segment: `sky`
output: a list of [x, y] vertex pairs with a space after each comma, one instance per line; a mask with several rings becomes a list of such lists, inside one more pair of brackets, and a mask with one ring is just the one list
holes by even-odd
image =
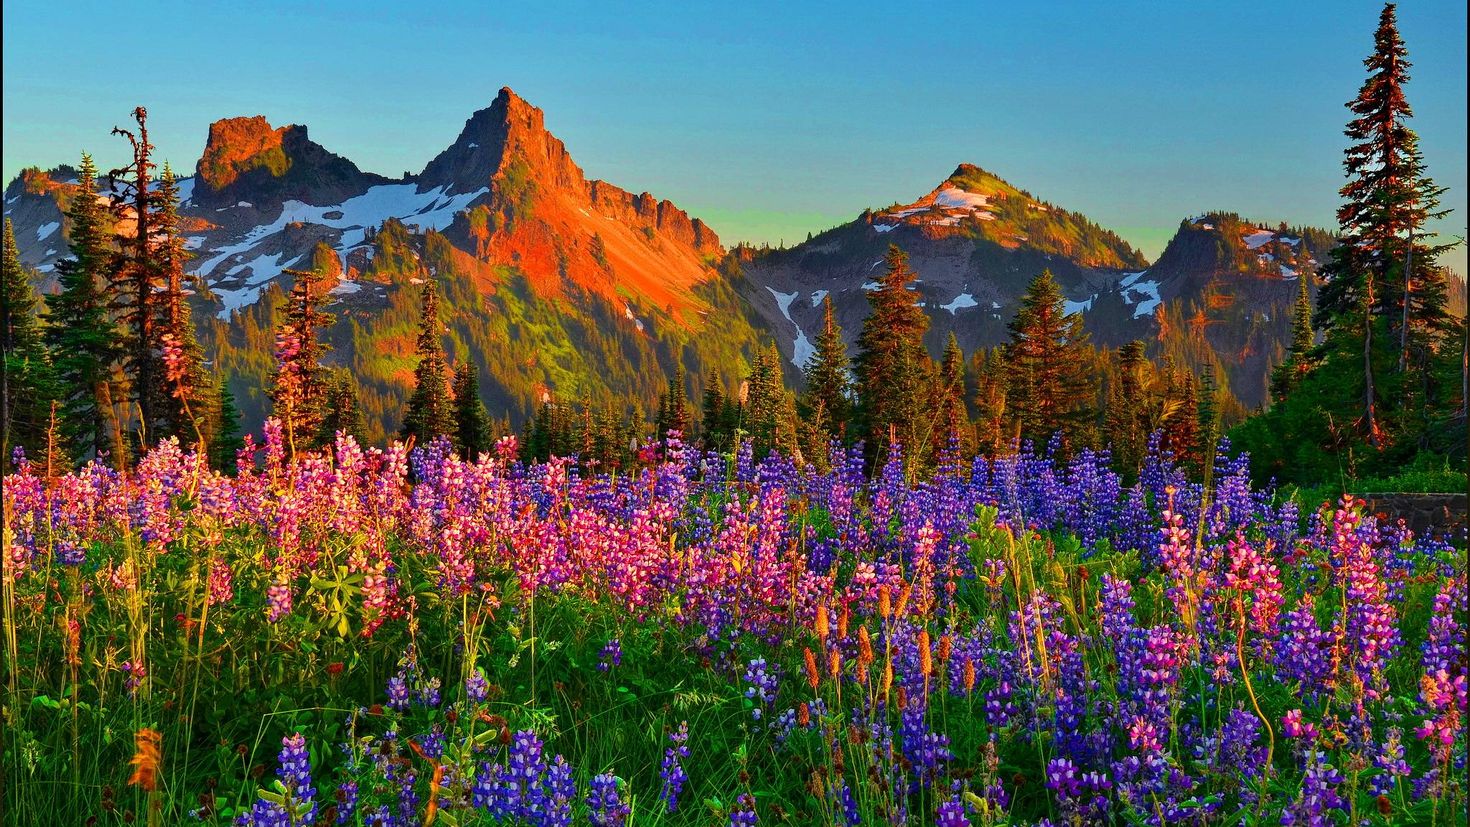
[[[547, 124], [589, 176], [671, 200], [712, 226], [725, 242], [794, 243], [870, 208], [910, 201], [932, 189], [961, 162], [975, 163], [1052, 203], [1083, 213], [1155, 258], [1183, 218], [1211, 210], [1233, 211], [1258, 221], [1334, 226], [1347, 109], [1361, 84], [1381, 3], [1353, 0], [1331, 3], [986, 2], [905, 4], [671, 3], [622, 4], [440, 0], [432, 4], [356, 2], [6, 2], [3, 7], [3, 173], [7, 182], [25, 166], [70, 163], [89, 150], [103, 169], [121, 164], [125, 143], [108, 133], [138, 104], [148, 107], [154, 144], [178, 168], [193, 169], [212, 120], [263, 113], [273, 124], [306, 123], [314, 140], [370, 171], [392, 176], [421, 169], [503, 85], [545, 110]], [[1409, 1], [1398, 12], [1413, 67], [1407, 91], [1431, 176], [1444, 186], [1452, 214], [1434, 228], [1449, 236], [1466, 236], [1466, 4], [1460, 0]], [[1465, 274], [1463, 245], [1445, 261]]]

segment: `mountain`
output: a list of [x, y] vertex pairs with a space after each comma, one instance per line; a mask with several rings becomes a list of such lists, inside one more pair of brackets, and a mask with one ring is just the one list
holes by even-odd
[[1333, 242], [1331, 235], [1321, 230], [1260, 227], [1231, 214], [1213, 213], [1183, 222], [1159, 260], [1152, 264], [1118, 236], [1078, 214], [1045, 201], [974, 165], [963, 164], [931, 191], [913, 202], [871, 211], [788, 249], [736, 249], [745, 275], [742, 291], [795, 367], [806, 363], [821, 323], [823, 298], [831, 296], [838, 320], [852, 343], [867, 312], [866, 291], [874, 288], [889, 243], [904, 248], [918, 277], [915, 285], [932, 324], [925, 341], [936, 357], [951, 331], [966, 351], [1007, 341], [1009, 322], [1030, 279], [1049, 268], [1068, 295], [1068, 309], [1081, 312], [1095, 343], [1115, 347], [1136, 338], [1152, 342], [1155, 351], [1197, 365], [1213, 361], [1229, 379], [1232, 391], [1247, 406], [1263, 403], [1269, 365], [1279, 361], [1289, 340], [1290, 312], [1300, 271], [1313, 272]]
[[[715, 232], [671, 203], [585, 176], [560, 140], [546, 130], [543, 112], [505, 87], [489, 106], [471, 115], [457, 139], [419, 172], [395, 180], [367, 172], [309, 139], [305, 126], [272, 127], [262, 116], [224, 119], [213, 124], [194, 175], [181, 180], [180, 198], [192, 268], [207, 287], [195, 306], [203, 340], [216, 368], [230, 376], [248, 425], [257, 425], [268, 409], [262, 390], [268, 383], [275, 318], [290, 280], [283, 270], [315, 267], [327, 271], [334, 324], [328, 333], [331, 363], [351, 368], [360, 379], [374, 437], [396, 430], [412, 379], [414, 327], [423, 280], [437, 279], [451, 358], [471, 358], [481, 367], [486, 404], [522, 421], [545, 400], [608, 402], [629, 397], [650, 408], [678, 366], [689, 373], [688, 392], [696, 399], [709, 372], [734, 379], [743, 373], [761, 338], [730, 274], [719, 269], [726, 254]], [[65, 167], [51, 171], [27, 170], [5, 189], [5, 213], [14, 219], [24, 262], [37, 269], [47, 290], [56, 261], [66, 255], [61, 212], [75, 188], [75, 172]]]

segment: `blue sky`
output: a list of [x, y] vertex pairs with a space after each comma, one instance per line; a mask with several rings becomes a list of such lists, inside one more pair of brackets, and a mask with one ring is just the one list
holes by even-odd
[[[179, 167], [192, 167], [213, 119], [264, 113], [274, 124], [305, 123], [321, 144], [383, 175], [420, 170], [504, 84], [547, 112], [547, 122], [590, 176], [669, 199], [708, 221], [726, 241], [792, 242], [874, 207], [919, 197], [961, 162], [976, 163], [1045, 199], [1085, 214], [1155, 256], [1182, 218], [1214, 208], [1264, 220], [1331, 225], [1338, 198], [1344, 103], [1356, 94], [1381, 4], [1375, 2], [1283, 3], [1023, 3], [895, 4], [678, 3], [614, 9], [615, 4], [442, 2], [422, 4], [272, 2], [110, 3], [4, 2], [3, 172], [7, 181], [25, 166], [71, 162], [86, 149], [105, 167], [120, 160], [123, 144], [107, 134], [137, 103], [148, 106], [155, 145]], [[1463, 236], [1466, 224], [1466, 3], [1433, 1], [1403, 3], [1399, 20], [1415, 66], [1408, 91], [1427, 160], [1455, 212], [1439, 229]], [[132, 36], [154, 44], [140, 60], [127, 52]], [[1463, 247], [1449, 261], [1465, 273]]]

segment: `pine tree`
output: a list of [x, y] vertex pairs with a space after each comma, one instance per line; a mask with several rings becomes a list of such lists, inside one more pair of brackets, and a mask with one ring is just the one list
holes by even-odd
[[1039, 445], [1043, 444], [1059, 430], [1069, 442], [1087, 444], [1091, 438], [1096, 416], [1097, 380], [1090, 367], [1091, 351], [1080, 313], [1066, 313], [1063, 296], [1050, 271], [1046, 270], [1033, 280], [1022, 298], [1019, 310], [1009, 326], [1011, 341], [1005, 348], [1009, 382], [1009, 403], [1016, 435]]
[[1299, 277], [1299, 294], [1293, 308], [1292, 340], [1286, 359], [1272, 371], [1270, 389], [1273, 401], [1280, 403], [1313, 366], [1313, 352], [1315, 348], [1315, 333], [1312, 326], [1313, 308], [1308, 286], [1309, 275], [1302, 273]]
[[1108, 388], [1106, 412], [1106, 431], [1115, 467], [1130, 478], [1137, 473], [1144, 459], [1156, 416], [1152, 409], [1155, 405], [1151, 384], [1152, 365], [1145, 356], [1144, 343], [1139, 339], [1125, 344], [1118, 352], [1116, 373]]
[[455, 373], [453, 387], [455, 414], [455, 444], [462, 457], [471, 462], [476, 461], [481, 453], [490, 450], [493, 442], [488, 412], [480, 396], [477, 369], [472, 360], [464, 359]]
[[320, 359], [325, 347], [318, 339], [318, 332], [329, 324], [332, 318], [321, 310], [324, 300], [318, 285], [321, 276], [313, 271], [284, 270], [294, 281], [287, 301], [286, 316], [277, 329], [275, 352], [276, 364], [271, 387], [272, 415], [281, 422], [291, 456], [311, 445], [320, 434], [326, 391]]
[[1199, 460], [1198, 451], [1200, 444], [1198, 407], [1200, 399], [1194, 374], [1187, 368], [1176, 365], [1172, 359], [1166, 359], [1163, 370], [1164, 378], [1164, 413], [1161, 418], [1162, 432], [1161, 447], [1181, 463], [1198, 466]]
[[203, 354], [196, 337], [186, 291], [197, 280], [184, 272], [189, 257], [181, 231], [176, 180], [171, 168], [165, 164], [157, 192], [156, 241], [153, 250], [154, 264], [163, 279], [154, 296], [155, 329], [163, 365], [163, 392], [158, 395], [156, 415], [152, 438], [161, 439], [171, 436], [207, 443], [208, 412], [213, 405], [209, 397], [212, 389], [206, 381], [203, 366]]
[[974, 453], [974, 429], [972, 425], [966, 400], [966, 388], [964, 358], [955, 334], [951, 332], [947, 341], [935, 389], [935, 429], [940, 438], [933, 446], [935, 455], [954, 444], [962, 455], [968, 456]]
[[0, 371], [0, 467], [8, 467], [15, 447], [23, 448], [29, 458], [42, 459], [48, 444], [47, 434], [56, 392], [50, 361], [42, 340], [42, 329], [37, 315], [39, 301], [31, 284], [31, 275], [21, 264], [11, 221], [7, 218], [4, 223], [3, 250], [3, 274], [0, 278], [0, 342], [3, 346], [3, 362]]
[[888, 448], [890, 435], [905, 446], [907, 457], [925, 456], [931, 429], [924, 410], [933, 363], [924, 347], [923, 337], [928, 328], [928, 318], [918, 303], [918, 294], [907, 287], [917, 277], [909, 267], [907, 254], [891, 244], [885, 257], [887, 269], [877, 289], [866, 293], [871, 308], [857, 341], [859, 351], [855, 363], [858, 386], [858, 419], [870, 459], [876, 459]]
[[160, 194], [154, 189], [152, 152], [145, 109], [139, 106], [132, 111], [137, 131], [115, 127], [112, 133], [126, 138], [131, 146], [132, 163], [108, 174], [115, 192], [122, 185], [111, 203], [118, 230], [116, 241], [119, 252], [111, 272], [113, 300], [124, 335], [122, 342], [123, 360], [138, 417], [136, 437], [140, 443], [151, 443], [171, 430], [163, 417], [169, 402], [163, 344], [159, 336], [159, 294], [166, 279], [157, 249]]
[[779, 447], [783, 436], [783, 416], [786, 393], [781, 374], [781, 356], [772, 342], [768, 347], [757, 353], [748, 379], [746, 399], [741, 409], [741, 426], [751, 439], [756, 456], [762, 456]]
[[224, 472], [232, 470], [236, 467], [237, 452], [244, 447], [244, 443], [240, 421], [240, 415], [226, 377], [221, 377], [215, 396], [217, 400], [215, 413], [210, 427], [211, 435], [207, 449], [211, 467], [218, 471]]
[[1217, 444], [1220, 433], [1220, 415], [1219, 388], [1215, 374], [1215, 365], [1211, 362], [1206, 362], [1202, 367], [1198, 385], [1196, 411], [1198, 426], [1198, 443], [1194, 453], [1203, 468], [1213, 463]]
[[712, 373], [707, 377], [702, 405], [701, 436], [707, 448], [721, 451], [728, 446], [730, 434], [729, 419], [729, 404], [726, 399], [718, 376]]
[[408, 407], [400, 433], [401, 439], [413, 439], [417, 445], [426, 446], [439, 436], [451, 436], [455, 429], [454, 415], [446, 374], [447, 368], [444, 351], [441, 343], [442, 327], [438, 314], [438, 292], [432, 277], [426, 280], [422, 295], [422, 306], [419, 336], [416, 343], [416, 354], [419, 360], [415, 370], [415, 388], [408, 402]]
[[1369, 445], [1379, 449], [1394, 436], [1386, 431], [1379, 411], [1380, 397], [1401, 399], [1413, 384], [1402, 385], [1399, 394], [1382, 395], [1378, 353], [1393, 348], [1401, 374], [1410, 366], [1410, 350], [1418, 350], [1417, 366], [1427, 370], [1428, 353], [1451, 328], [1445, 308], [1443, 277], [1434, 262], [1446, 247], [1423, 244], [1425, 221], [1444, 215], [1438, 204], [1444, 190], [1427, 177], [1416, 134], [1405, 123], [1413, 114], [1402, 89], [1409, 78], [1407, 51], [1397, 29], [1395, 6], [1389, 3], [1380, 16], [1373, 53], [1364, 61], [1370, 75], [1348, 107], [1354, 116], [1344, 131], [1351, 141], [1343, 162], [1349, 180], [1340, 191], [1344, 201], [1337, 214], [1344, 235], [1324, 271], [1326, 278], [1318, 296], [1316, 324], [1327, 333], [1329, 349], [1360, 352], [1361, 386], [1356, 389], [1361, 401], [1358, 423]]
[[71, 257], [58, 263], [59, 291], [45, 296], [48, 322], [43, 336], [50, 351], [58, 390], [61, 430], [73, 456], [80, 460], [110, 452], [118, 468], [126, 467], [126, 447], [116, 405], [122, 402], [122, 387], [113, 370], [120, 356], [117, 332], [109, 314], [105, 280], [111, 268], [112, 253], [108, 250], [104, 217], [97, 200], [95, 167], [90, 156], [83, 154], [76, 189], [66, 215], [71, 226], [68, 238]]
[[836, 321], [832, 299], [829, 295], [823, 298], [824, 319], [822, 332], [817, 337], [815, 352], [804, 367], [805, 389], [801, 399], [800, 410], [803, 420], [818, 423], [822, 432], [831, 437], [845, 438], [852, 413], [851, 384], [847, 351], [841, 328]]
[[325, 372], [323, 403], [323, 415], [315, 443], [319, 447], [329, 447], [334, 445], [338, 433], [352, 437], [360, 445], [367, 444], [367, 427], [360, 400], [358, 382], [350, 370], [337, 368]]
[[655, 424], [656, 435], [662, 438], [672, 431], [678, 431], [687, 438], [690, 434], [691, 417], [685, 390], [686, 377], [683, 368], [679, 367], [674, 375], [669, 377], [666, 390], [661, 398]]
[[988, 456], [994, 456], [1004, 453], [1010, 446], [1011, 439], [1007, 424], [1011, 418], [1008, 406], [1008, 374], [1002, 348], [997, 347], [976, 353], [974, 357], [977, 379], [975, 402], [977, 414], [976, 430], [977, 434], [977, 450]]

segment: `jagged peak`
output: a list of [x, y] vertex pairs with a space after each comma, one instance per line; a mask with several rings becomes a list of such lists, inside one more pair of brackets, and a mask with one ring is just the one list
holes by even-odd
[[196, 166], [196, 184], [193, 199], [202, 206], [232, 206], [238, 201], [271, 203], [290, 198], [311, 202], [328, 199], [325, 203], [336, 203], [387, 179], [361, 170], [349, 160], [334, 154], [310, 140], [306, 126], [297, 123], [274, 128], [264, 115], [223, 118], [211, 124], [204, 152]]

